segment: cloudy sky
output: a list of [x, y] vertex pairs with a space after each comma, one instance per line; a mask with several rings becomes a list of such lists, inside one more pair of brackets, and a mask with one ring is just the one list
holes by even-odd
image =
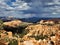
[[60, 0], [0, 0], [0, 16], [12, 16], [22, 18], [36, 17], [46, 17], [44, 18], [51, 17], [56, 18], [60, 17]]

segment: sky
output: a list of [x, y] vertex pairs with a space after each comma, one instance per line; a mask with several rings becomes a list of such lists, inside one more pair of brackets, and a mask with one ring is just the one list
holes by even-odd
[[19, 18], [24, 18], [37, 17], [43, 18], [43, 17], [47, 18], [51, 18], [49, 17], [54, 18], [60, 18], [60, 0], [0, 0], [0, 16], [13, 16]]

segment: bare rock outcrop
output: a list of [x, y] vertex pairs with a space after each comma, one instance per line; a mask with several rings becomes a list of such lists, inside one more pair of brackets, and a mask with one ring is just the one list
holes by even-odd
[[26, 30], [29, 30], [29, 33], [27, 35], [31, 36], [32, 35], [36, 36], [37, 35], [42, 35], [40, 34], [45, 35], [49, 35], [57, 33], [55, 32], [59, 30], [60, 30], [60, 24], [55, 24], [57, 25], [53, 24], [55, 25], [44, 25], [38, 24], [36, 25], [31, 25], [26, 28]]
[[8, 22], [4, 22], [3, 24], [10, 27], [17, 27], [18, 26], [23, 22], [19, 20], [15, 20]]

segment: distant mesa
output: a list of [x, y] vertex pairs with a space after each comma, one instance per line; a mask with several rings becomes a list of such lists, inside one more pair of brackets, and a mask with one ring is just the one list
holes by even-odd
[[48, 20], [42, 20], [38, 23], [43, 24], [55, 24], [55, 22], [53, 21], [48, 21], [50, 20], [46, 21]]
[[13, 16], [4, 16], [0, 17], [0, 19], [4, 22], [6, 22], [19, 19], [20, 18], [16, 18]]
[[14, 18], [14, 16], [8, 16], [8, 18]]
[[60, 23], [60, 19], [51, 19], [47, 20], [42, 20], [39, 22], [37, 23], [44, 24], [59, 24]]

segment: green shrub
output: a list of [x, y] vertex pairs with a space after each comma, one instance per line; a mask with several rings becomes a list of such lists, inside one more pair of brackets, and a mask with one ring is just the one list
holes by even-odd
[[18, 44], [17, 40], [13, 39], [14, 40], [10, 41], [9, 45], [18, 45]]
[[31, 35], [33, 36], [29, 36], [36, 39], [36, 40], [43, 39], [41, 40], [48, 38], [48, 36], [46, 35], [43, 36], [42, 34], [38, 36]]
[[0, 20], [0, 30], [4, 29], [3, 28], [3, 22], [4, 21]]

